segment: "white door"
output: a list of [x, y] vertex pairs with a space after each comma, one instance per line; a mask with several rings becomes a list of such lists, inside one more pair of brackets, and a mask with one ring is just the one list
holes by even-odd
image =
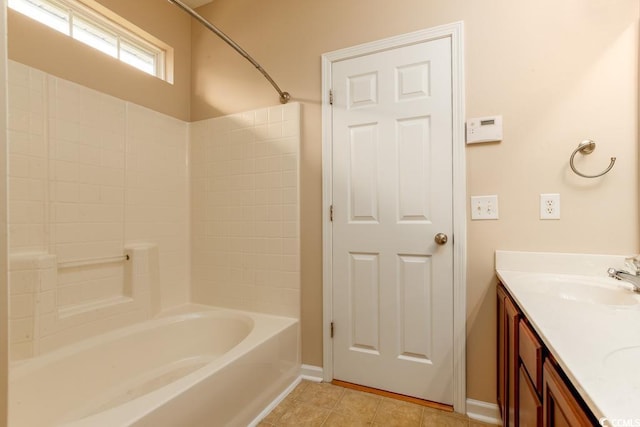
[[[447, 404], [453, 404], [453, 289], [452, 110], [451, 39], [443, 38], [336, 62], [332, 64], [333, 230], [332, 264], [334, 341], [333, 346], [333, 375], [335, 379]], [[448, 236], [448, 243], [437, 244], [434, 238], [439, 232]]]

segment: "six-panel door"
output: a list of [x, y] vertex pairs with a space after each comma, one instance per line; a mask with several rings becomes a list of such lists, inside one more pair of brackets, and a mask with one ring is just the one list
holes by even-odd
[[[449, 37], [384, 51], [334, 63], [332, 67], [333, 102], [333, 260], [334, 378], [371, 387], [449, 404], [453, 403], [453, 352], [452, 145], [451, 45]], [[449, 236], [447, 244], [438, 244], [433, 239], [438, 232]]]

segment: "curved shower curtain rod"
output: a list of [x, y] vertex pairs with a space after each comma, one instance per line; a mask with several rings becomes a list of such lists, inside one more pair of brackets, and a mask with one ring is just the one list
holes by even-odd
[[207, 28], [214, 33], [234, 49], [260, 71], [266, 79], [267, 79], [280, 95], [280, 102], [285, 105], [290, 99], [290, 94], [287, 92], [283, 92], [267, 72], [261, 67], [259, 63], [252, 58], [249, 54], [223, 32], [183, 2], [179, 0], [167, 0], [171, 3], [175, 4], [198, 21]]

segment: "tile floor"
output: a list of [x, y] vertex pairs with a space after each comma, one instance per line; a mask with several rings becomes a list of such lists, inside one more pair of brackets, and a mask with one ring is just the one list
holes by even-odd
[[353, 390], [330, 384], [302, 381], [275, 409], [260, 422], [259, 427], [313, 426], [331, 427], [336, 426], [354, 427], [363, 426], [390, 427], [400, 426], [415, 427], [437, 426], [450, 427], [483, 427], [491, 425], [470, 420], [465, 416], [429, 408], [410, 403]]

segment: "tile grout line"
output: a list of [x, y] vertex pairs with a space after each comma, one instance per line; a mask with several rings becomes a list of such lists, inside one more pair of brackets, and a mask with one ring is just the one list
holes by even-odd
[[425, 408], [423, 407], [420, 415], [420, 419], [419, 423], [420, 427], [422, 427], [424, 425], [425, 415]]
[[379, 400], [378, 398], [378, 402], [377, 404], [372, 418], [371, 419], [371, 424], [373, 425], [377, 416], [378, 412], [383, 400], [381, 397]]
[[340, 401], [344, 398], [345, 394], [345, 390], [342, 390], [339, 399], [337, 399], [333, 406], [329, 411], [329, 412], [321, 424], [321, 427], [325, 425], [327, 421], [335, 411]]

